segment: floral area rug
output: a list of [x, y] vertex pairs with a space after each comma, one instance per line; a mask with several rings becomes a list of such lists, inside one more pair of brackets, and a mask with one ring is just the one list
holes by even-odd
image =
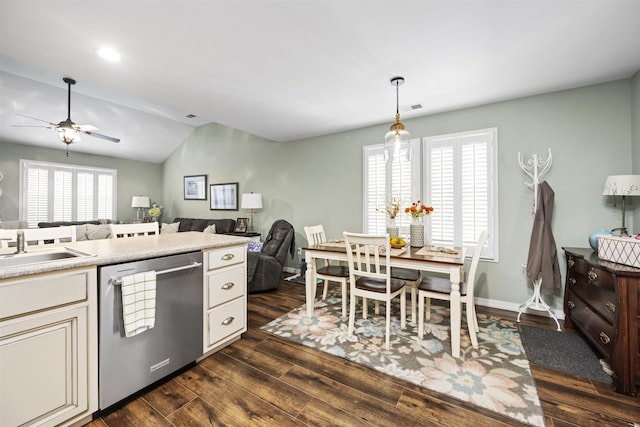
[[384, 346], [385, 321], [384, 314], [384, 304], [380, 304], [380, 316], [375, 315], [371, 300], [368, 319], [362, 319], [361, 309], [357, 309], [354, 336], [348, 337], [348, 319], [341, 319], [341, 302], [339, 294], [330, 294], [325, 301], [316, 301], [313, 317], [307, 317], [305, 304], [260, 328], [275, 335], [351, 361], [417, 385], [481, 407], [532, 426], [545, 426], [544, 416], [526, 355], [515, 323], [494, 317], [479, 315], [479, 347], [475, 350], [471, 345], [463, 313], [463, 334], [461, 338], [461, 357], [456, 359], [451, 356], [449, 308], [432, 304], [430, 321], [425, 323], [425, 335], [422, 341], [417, 340], [417, 327], [408, 322], [404, 330], [400, 328], [398, 297], [392, 310], [391, 339], [391, 348], [387, 351]]

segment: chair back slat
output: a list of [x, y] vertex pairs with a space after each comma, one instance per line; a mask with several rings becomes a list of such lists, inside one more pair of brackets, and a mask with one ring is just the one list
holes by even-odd
[[324, 229], [322, 225], [316, 225], [312, 226], [305, 226], [304, 228], [307, 240], [309, 245], [315, 245], [326, 242], [326, 237]]
[[390, 291], [389, 286], [390, 272], [389, 264], [390, 262], [390, 245], [388, 235], [375, 235], [344, 232], [345, 244], [349, 262], [350, 270], [352, 274], [351, 280], [353, 281], [360, 277], [366, 277], [387, 280], [388, 284], [388, 291]]
[[479, 237], [475, 247], [470, 266], [467, 276], [467, 294], [473, 299], [475, 285], [476, 273], [480, 257], [484, 247], [488, 239], [488, 235], [487, 231], [483, 231]]
[[[37, 246], [42, 246], [46, 244], [58, 244], [66, 242], [76, 242], [76, 230], [75, 226], [62, 226], [58, 227], [44, 228], [23, 229], [26, 247]], [[16, 246], [18, 229], [13, 229], [9, 230], [0, 230], [0, 246], [4, 248]]]
[[152, 235], [152, 234], [159, 235], [159, 226], [158, 222], [150, 222], [148, 223], [122, 224], [109, 224], [111, 232], [111, 238], [126, 238], [130, 237]]

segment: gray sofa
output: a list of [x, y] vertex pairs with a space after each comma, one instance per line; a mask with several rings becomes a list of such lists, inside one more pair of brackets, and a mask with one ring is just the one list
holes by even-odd
[[187, 218], [178, 217], [172, 222], [180, 222], [178, 232], [194, 231], [198, 231], [202, 232], [207, 227], [215, 224], [216, 234], [224, 234], [234, 232], [236, 221], [233, 219], [209, 219]]

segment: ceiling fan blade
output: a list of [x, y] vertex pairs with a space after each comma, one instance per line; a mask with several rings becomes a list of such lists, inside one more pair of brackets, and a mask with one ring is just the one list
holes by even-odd
[[116, 143], [120, 142], [120, 139], [118, 138], [113, 137], [105, 135], [91, 131], [86, 131], [82, 130], [81, 132], [88, 135], [102, 139], [110, 141]]
[[92, 125], [86, 124], [83, 125], [77, 125], [73, 126], [78, 128], [77, 129], [84, 132], [87, 132], [96, 131], [100, 129]]
[[43, 122], [47, 123], [53, 126], [57, 126], [57, 124], [55, 123], [49, 122], [49, 121], [33, 117], [18, 113], [14, 113], [14, 114], [27, 118]]
[[51, 126], [37, 125], [11, 125], [11, 127], [26, 127], [39, 128], [43, 128], [51, 129], [55, 128]]

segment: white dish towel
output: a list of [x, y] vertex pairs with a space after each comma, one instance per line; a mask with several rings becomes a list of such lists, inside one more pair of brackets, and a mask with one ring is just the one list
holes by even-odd
[[156, 272], [152, 270], [121, 277], [121, 287], [122, 295], [123, 315], [125, 334], [126, 337], [132, 337], [149, 329], [154, 327], [155, 323], [156, 293]]

